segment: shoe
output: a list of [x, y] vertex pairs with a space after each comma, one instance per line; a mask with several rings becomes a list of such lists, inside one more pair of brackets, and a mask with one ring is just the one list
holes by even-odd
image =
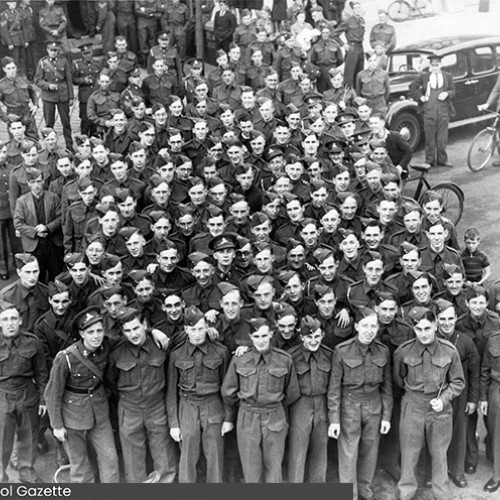
[[44, 482], [41, 478], [37, 476], [33, 476], [33, 477], [27, 479], [19, 478], [19, 482], [25, 484], [44, 483]]
[[1, 273], [0, 275], [0, 279], [4, 280], [5, 281], [9, 279], [9, 277], [10, 277], [8, 272], [4, 272], [6, 273]]
[[485, 485], [483, 489], [484, 489], [484, 491], [491, 493], [496, 492], [500, 487], [500, 480], [494, 480], [492, 477]]
[[157, 483], [160, 481], [161, 477], [159, 472], [158, 471], [155, 471], [151, 472], [143, 483]]
[[465, 473], [470, 474], [475, 474], [476, 472], [476, 465], [466, 465], [465, 468]]
[[492, 163], [492, 166], [495, 167], [500, 167], [500, 161], [496, 161]]
[[37, 450], [39, 454], [45, 454], [49, 449], [49, 445], [45, 436], [40, 436], [38, 442], [37, 446]]
[[467, 487], [468, 483], [463, 474], [456, 476], [450, 473], [449, 472], [449, 477], [452, 482], [459, 488], [463, 488]]
[[437, 165], [437, 167], [452, 168], [453, 168], [453, 165], [449, 163], [445, 163]]

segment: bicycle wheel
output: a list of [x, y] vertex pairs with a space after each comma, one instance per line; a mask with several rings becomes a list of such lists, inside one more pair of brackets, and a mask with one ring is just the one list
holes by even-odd
[[395, 0], [389, 5], [388, 10], [388, 14], [391, 19], [396, 22], [401, 22], [406, 20], [410, 17], [412, 9], [410, 5], [406, 1], [402, 0]]
[[468, 152], [467, 163], [470, 170], [476, 172], [485, 167], [492, 157], [496, 144], [496, 131], [492, 128], [486, 128], [478, 133], [473, 139]]
[[432, 187], [432, 190], [437, 192], [442, 196], [443, 202], [443, 215], [451, 221], [455, 225], [457, 225], [461, 218], [463, 213], [464, 203], [464, 195], [461, 189], [456, 184], [444, 182]]

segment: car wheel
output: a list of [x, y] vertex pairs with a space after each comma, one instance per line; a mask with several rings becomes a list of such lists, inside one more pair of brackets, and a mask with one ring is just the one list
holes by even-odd
[[390, 128], [395, 131], [400, 133], [402, 132], [405, 136], [409, 135], [408, 141], [414, 152], [419, 145], [422, 137], [422, 132], [420, 123], [418, 119], [414, 114], [407, 112], [402, 112], [395, 117], [392, 121]]

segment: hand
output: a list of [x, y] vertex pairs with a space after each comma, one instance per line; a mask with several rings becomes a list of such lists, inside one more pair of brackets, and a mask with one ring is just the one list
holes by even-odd
[[177, 428], [171, 428], [170, 430], [170, 434], [172, 438], [174, 441], [179, 443], [181, 440], [182, 439], [181, 434], [180, 428], [176, 427]]
[[45, 404], [40, 404], [39, 406], [38, 415], [41, 416], [45, 416], [47, 412], [47, 408]]
[[73, 99], [69, 99], [69, 107], [72, 107], [74, 102], [74, 101]]
[[399, 165], [397, 165], [396, 168], [398, 172], [399, 176], [401, 176], [403, 171], [403, 167]]
[[52, 36], [57, 37], [58, 37], [59, 34], [57, 30], [53, 30], [50, 32]]
[[214, 328], [212, 327], [208, 327], [207, 330], [207, 334], [210, 340], [213, 341], [214, 341], [218, 340], [219, 336], [219, 335], [218, 331]]
[[346, 107], [346, 103], [343, 101], [339, 101], [338, 105], [340, 109], [344, 110]]
[[89, 274], [90, 278], [94, 281], [94, 283], [98, 285], [99, 287], [104, 285], [106, 281], [105, 278], [102, 277], [93, 273], [91, 273]]
[[232, 431], [234, 428], [234, 424], [231, 422], [223, 422], [222, 428], [221, 431], [221, 436], [223, 436], [227, 433]]
[[169, 337], [163, 332], [158, 329], [155, 328], [151, 329], [151, 334], [158, 348], [162, 349], [165, 351], [167, 350], [169, 345], [170, 341]]
[[465, 414], [470, 415], [472, 414], [476, 411], [477, 407], [477, 403], [467, 402], [465, 412]]
[[385, 435], [389, 433], [391, 427], [391, 423], [388, 421], [381, 420], [380, 431], [381, 435]]
[[347, 43], [345, 43], [344, 46], [345, 51], [348, 52], [350, 48], [350, 45]]
[[337, 314], [335, 318], [338, 320], [340, 328], [345, 328], [349, 325], [350, 321], [349, 313], [348, 312], [346, 308], [344, 308]]
[[330, 424], [328, 430], [328, 436], [331, 438], [338, 439], [340, 432], [340, 424]]
[[67, 432], [65, 428], [64, 427], [62, 428], [53, 430], [54, 437], [61, 442], [65, 442], [66, 440]]
[[440, 92], [438, 96], [438, 100], [443, 101], [447, 99], [449, 95], [449, 93], [445, 91], [441, 92]]
[[158, 264], [156, 263], [152, 263], [147, 266], [147, 271], [152, 274], [153, 274], [158, 266]]
[[439, 398], [435, 398], [430, 401], [431, 408], [432, 406], [433, 411], [438, 412], [438, 413], [442, 411], [444, 406], [443, 401]]
[[218, 315], [218, 311], [214, 310], [216, 309], [211, 309], [205, 313], [205, 319], [210, 323], [215, 323], [216, 320]]
[[53, 91], [57, 91], [58, 89], [58, 85], [53, 83], [48, 84], [49, 90]]
[[235, 351], [234, 354], [235, 357], [240, 357], [247, 352], [250, 348], [247, 346], [238, 346]]
[[480, 410], [482, 414], [482, 415], [487, 416], [488, 414], [488, 402], [486, 401], [481, 401], [480, 404]]
[[8, 48], [8, 50], [12, 51], [13, 49], [14, 51], [14, 45], [9, 45]]
[[35, 114], [38, 109], [38, 106], [34, 104], [31, 102], [29, 102], [29, 106], [30, 112], [31, 114]]
[[29, 45], [30, 44], [26, 42], [24, 45], [24, 46], [26, 49]]
[[420, 101], [424, 103], [428, 101], [428, 98], [426, 96], [422, 96], [421, 98], [420, 96]]

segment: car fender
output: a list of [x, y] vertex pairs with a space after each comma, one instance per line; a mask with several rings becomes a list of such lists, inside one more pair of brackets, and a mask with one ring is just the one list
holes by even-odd
[[386, 116], [386, 120], [389, 126], [390, 126], [394, 119], [399, 113], [404, 112], [409, 112], [413, 114], [421, 121], [418, 110], [418, 106], [417, 102], [411, 99], [403, 98], [393, 102], [390, 106]]

